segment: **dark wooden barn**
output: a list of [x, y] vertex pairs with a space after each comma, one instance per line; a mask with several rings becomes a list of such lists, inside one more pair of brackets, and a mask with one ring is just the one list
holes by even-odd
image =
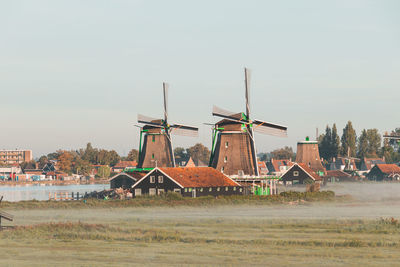
[[147, 195], [154, 195], [169, 192], [176, 192], [188, 197], [194, 197], [210, 195], [216, 196], [221, 195], [238, 195], [243, 194], [243, 189], [240, 184], [239, 184], [220, 172], [210, 167], [178, 167], [174, 168], [156, 168], [150, 172], [132, 186], [132, 191], [134, 196]]
[[378, 181], [384, 181], [382, 180], [389, 181], [399, 181], [400, 179], [400, 167], [395, 164], [376, 164], [370, 171], [366, 176], [369, 180]]
[[283, 181], [285, 185], [305, 184], [310, 183], [317, 182], [321, 182], [321, 177], [315, 173], [312, 169], [305, 164], [303, 163], [295, 163], [294, 165], [290, 167], [288, 171], [281, 177], [281, 181]]
[[134, 184], [141, 178], [147, 174], [143, 172], [133, 172], [129, 173], [121, 172], [109, 179], [111, 189], [121, 188], [127, 189], [131, 188], [133, 184]]

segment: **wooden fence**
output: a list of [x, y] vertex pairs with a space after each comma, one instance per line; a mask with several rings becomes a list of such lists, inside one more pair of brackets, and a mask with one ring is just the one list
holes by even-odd
[[68, 192], [49, 192], [49, 200], [61, 201], [74, 200], [79, 200], [83, 198], [84, 196], [84, 194], [80, 194], [78, 191], [77, 193], [71, 192], [72, 193]]

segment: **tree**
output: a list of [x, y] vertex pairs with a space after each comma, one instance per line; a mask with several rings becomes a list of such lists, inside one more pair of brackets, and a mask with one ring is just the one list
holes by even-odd
[[127, 160], [130, 161], [138, 161], [139, 159], [139, 151], [137, 149], [133, 149], [128, 153]]
[[72, 171], [73, 156], [71, 152], [67, 151], [62, 151], [64, 152], [61, 152], [58, 158], [58, 165], [60, 170], [66, 172], [70, 174]]
[[210, 155], [210, 150], [202, 144], [200, 143], [198, 143], [193, 146], [187, 149], [186, 152], [194, 161], [198, 161], [199, 160], [203, 162], [203, 163], [207, 163], [209, 159]]
[[284, 148], [274, 150], [270, 152], [271, 156], [271, 158], [276, 159], [289, 159], [294, 160], [295, 158], [295, 154], [293, 151], [292, 147], [285, 146]]
[[368, 142], [367, 131], [364, 129], [361, 134], [359, 138], [358, 139], [358, 143], [357, 156], [360, 158], [366, 157], [368, 152]]
[[97, 163], [98, 150], [93, 148], [90, 142], [88, 143], [87, 144], [86, 148], [83, 152], [82, 155], [82, 159], [85, 160], [89, 161], [90, 163], [95, 164]]
[[381, 136], [378, 131], [378, 129], [368, 129], [367, 131], [368, 149], [368, 154], [371, 156], [377, 156], [379, 149], [381, 146]]
[[81, 159], [81, 158], [78, 154], [74, 157], [73, 164], [73, 172], [77, 174], [82, 175], [88, 176], [88, 175], [92, 174], [93, 167], [92, 166], [88, 161]]
[[38, 168], [41, 169], [45, 166], [45, 164], [49, 162], [49, 160], [47, 156], [44, 155], [40, 157], [38, 161]]
[[353, 127], [351, 121], [348, 121], [348, 122], [344, 129], [343, 128], [343, 133], [341, 139], [342, 147], [341, 154], [343, 155], [347, 155], [349, 150], [350, 153], [349, 157], [350, 156], [354, 157], [356, 154], [356, 141], [357, 139], [356, 132]]
[[186, 150], [182, 147], [176, 147], [174, 150], [174, 156], [177, 161], [185, 161], [185, 162], [189, 160], [189, 155], [188, 155]]
[[26, 162], [26, 161], [21, 163], [20, 165], [21, 169], [25, 170], [26, 169], [34, 169], [36, 168], [36, 164], [35, 160], [33, 160]]
[[380, 153], [381, 141], [381, 137], [377, 129], [367, 129], [369, 130], [364, 129], [358, 139], [358, 143], [357, 156], [361, 158], [364, 157], [377, 157], [378, 153]]
[[319, 139], [320, 139], [319, 144], [319, 152], [321, 157], [325, 159], [329, 159], [332, 158], [332, 148], [331, 150], [332, 144], [332, 131], [328, 124], [326, 127], [325, 134], [321, 135]]
[[110, 175], [110, 167], [106, 166], [100, 166], [97, 173], [97, 176], [103, 178], [108, 178]]
[[337, 128], [335, 123], [334, 122], [332, 129], [331, 146], [331, 156], [335, 158], [337, 158], [339, 154], [340, 150], [340, 138], [337, 132]]

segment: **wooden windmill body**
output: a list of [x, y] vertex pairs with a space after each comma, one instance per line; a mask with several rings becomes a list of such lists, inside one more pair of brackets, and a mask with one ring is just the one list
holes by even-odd
[[[138, 168], [170, 167], [175, 167], [175, 162], [171, 137], [171, 134], [190, 136], [197, 136], [198, 132], [198, 128], [179, 124], [169, 124], [168, 121], [167, 97], [168, 91], [168, 85], [163, 82], [164, 104], [164, 119], [155, 119], [139, 114], [138, 117], [138, 123], [145, 125], [141, 127], [140, 135], [139, 154], [139, 159]], [[142, 138], [143, 140], [143, 146], [142, 143]]]
[[316, 172], [325, 172], [326, 170], [323, 165], [321, 161], [319, 152], [318, 143], [317, 141], [311, 141], [307, 140], [305, 141], [301, 141], [297, 143], [297, 147], [296, 160], [297, 163], [303, 163], [305, 164]]
[[212, 115], [224, 118], [215, 124], [213, 130], [212, 150], [209, 165], [227, 175], [234, 176], [259, 176], [257, 157], [254, 135], [254, 131], [266, 134], [281, 136], [286, 136], [287, 127], [258, 120], [250, 120], [250, 114], [249, 91], [249, 71], [245, 68], [245, 87], [246, 109], [246, 113], [236, 113], [224, 110], [214, 106]]

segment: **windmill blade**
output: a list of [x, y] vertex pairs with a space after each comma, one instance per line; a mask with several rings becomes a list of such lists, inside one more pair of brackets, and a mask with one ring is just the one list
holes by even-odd
[[146, 124], [154, 126], [162, 126], [161, 120], [159, 119], [152, 118], [141, 114], [138, 114], [138, 123]]
[[214, 105], [213, 108], [212, 115], [217, 116], [228, 119], [234, 120], [238, 120], [240, 119], [236, 116], [235, 115], [239, 114], [237, 113], [225, 110]]
[[256, 121], [253, 121], [253, 130], [256, 132], [264, 134], [272, 135], [274, 136], [287, 137], [287, 127], [285, 126], [280, 125], [267, 122], [258, 120], [254, 120]]
[[250, 83], [250, 70], [246, 68], [245, 69], [245, 91], [246, 109], [246, 114], [248, 120], [250, 117]]
[[166, 84], [164, 81], [163, 85], [163, 89], [164, 103], [164, 121], [167, 122], [168, 114], [168, 105], [167, 107], [168, 101], [168, 90], [169, 86], [167, 82]]
[[175, 125], [171, 125], [172, 130], [171, 131], [172, 134], [177, 135], [186, 136], [197, 137], [198, 135], [198, 128], [196, 127], [179, 124], [173, 124]]
[[385, 135], [382, 137], [396, 140], [400, 140], [400, 136], [393, 136], [389, 135]]

